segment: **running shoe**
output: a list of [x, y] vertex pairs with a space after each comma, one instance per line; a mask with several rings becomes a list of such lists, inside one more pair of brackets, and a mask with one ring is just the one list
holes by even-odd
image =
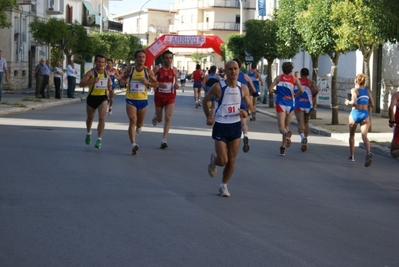
[[355, 162], [355, 157], [351, 155], [348, 157], [348, 161]]
[[282, 147], [280, 147], [280, 152], [281, 156], [285, 156], [285, 147], [280, 146]]
[[142, 127], [137, 127], [136, 125], [136, 133], [139, 134], [142, 132]]
[[137, 152], [139, 148], [139, 147], [136, 143], [132, 148], [132, 155], [138, 154], [137, 153]]
[[216, 155], [214, 152], [211, 156], [209, 165], [208, 166], [208, 172], [211, 177], [214, 177], [216, 175], [217, 171], [217, 167], [215, 163]]
[[95, 148], [100, 149], [101, 149], [101, 140], [98, 139], [95, 144]]
[[200, 105], [198, 101], [197, 100], [195, 108], [198, 108]]
[[301, 147], [301, 151], [304, 152], [307, 150], [307, 138], [306, 137], [302, 139], [301, 144], [302, 144]]
[[227, 185], [221, 185], [219, 188], [219, 192], [221, 197], [230, 197], [230, 194], [227, 188]]
[[112, 115], [112, 107], [109, 107], [108, 112], [109, 115]]
[[243, 141], [244, 143], [243, 148], [243, 152], [246, 153], [248, 152], [250, 148], [249, 144], [249, 140], [247, 136], [244, 136]]
[[293, 132], [289, 131], [285, 134], [286, 142], [286, 148], [289, 148], [291, 145], [291, 139], [292, 133]]
[[367, 154], [366, 157], [365, 163], [365, 167], [369, 167], [371, 165], [372, 161], [372, 154], [371, 152]]
[[91, 135], [90, 134], [86, 134], [85, 144], [86, 143], [88, 145], [90, 145], [92, 140], [91, 139]]
[[160, 148], [162, 149], [166, 149], [168, 146], [166, 142], [162, 141], [161, 144]]
[[154, 114], [152, 121], [153, 126], [155, 126], [159, 123], [158, 122], [156, 118], [156, 114]]

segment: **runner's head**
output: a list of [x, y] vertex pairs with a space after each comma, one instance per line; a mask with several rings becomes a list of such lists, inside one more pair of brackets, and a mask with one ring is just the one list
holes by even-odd
[[257, 63], [255, 62], [254, 61], [251, 65], [251, 69], [257, 69]]
[[173, 53], [169, 50], [167, 50], [162, 54], [163, 64], [166, 67], [170, 67], [172, 65], [173, 59]]
[[136, 50], [134, 54], [135, 58], [135, 66], [143, 66], [146, 59], [146, 55], [145, 50], [141, 49], [140, 50]]
[[113, 60], [111, 59], [107, 59], [107, 68], [112, 69], [113, 67]]
[[96, 56], [95, 54], [95, 62], [94, 60], [96, 70], [103, 70], [105, 65], [105, 56], [101, 54], [97, 54]]
[[309, 69], [305, 68], [302, 68], [300, 72], [301, 77], [304, 78], [308, 77], [309, 75]]
[[282, 69], [283, 73], [287, 75], [291, 73], [293, 69], [293, 64], [290, 62], [284, 62], [282, 65]]
[[356, 84], [360, 86], [364, 86], [366, 82], [366, 75], [363, 74], [359, 74], [356, 76], [355, 83]]
[[201, 65], [199, 64], [196, 65], [196, 70], [201, 70]]
[[212, 65], [214, 66], [211, 66], [209, 70], [209, 74], [215, 74], [217, 69], [216, 66]]
[[241, 70], [242, 63], [240, 59], [236, 58], [234, 58], [233, 61], [235, 61], [238, 65], [238, 66]]
[[239, 74], [240, 70], [238, 63], [234, 60], [231, 60], [226, 63], [225, 68], [226, 80], [234, 80], [236, 81], [238, 77], [238, 72]]

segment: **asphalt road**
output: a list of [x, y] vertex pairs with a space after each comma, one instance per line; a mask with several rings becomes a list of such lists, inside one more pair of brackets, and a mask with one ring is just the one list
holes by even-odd
[[[308, 152], [301, 153], [298, 134], [293, 136], [293, 144], [284, 157], [279, 156], [280, 139], [275, 119], [259, 114], [256, 122], [250, 122], [250, 153], [238, 152], [235, 172], [229, 184], [230, 198], [218, 197], [218, 187], [221, 180], [221, 167], [215, 179], [208, 176], [207, 166], [214, 147], [210, 127], [205, 124], [205, 117], [200, 109], [195, 109], [192, 94], [185, 93], [177, 97], [167, 150], [160, 149], [163, 123], [153, 128], [151, 123], [154, 107], [151, 95], [143, 132], [136, 139], [140, 147], [137, 155], [132, 156], [127, 131], [127, 119], [123, 96], [117, 96], [112, 116], [107, 116], [106, 128], [101, 151], [85, 144], [85, 103], [79, 103], [8, 115], [0, 118], [0, 174], [0, 267], [29, 266], [283, 266], [373, 266], [390, 267], [399, 266], [399, 167], [396, 160], [376, 155], [370, 168], [364, 168], [365, 150], [356, 147], [356, 162], [347, 162], [348, 150], [347, 144], [328, 137], [310, 136]], [[96, 138], [95, 121], [93, 133]]]

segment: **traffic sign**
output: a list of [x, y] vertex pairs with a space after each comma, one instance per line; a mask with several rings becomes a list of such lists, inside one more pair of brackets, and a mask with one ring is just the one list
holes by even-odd
[[253, 57], [251, 56], [246, 56], [245, 59], [247, 62], [253, 61]]

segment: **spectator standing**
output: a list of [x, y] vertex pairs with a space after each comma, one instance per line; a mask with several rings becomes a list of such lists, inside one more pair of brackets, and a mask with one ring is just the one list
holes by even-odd
[[61, 67], [61, 62], [59, 61], [57, 61], [54, 70], [54, 78], [55, 94], [55, 98], [57, 99], [61, 99], [61, 88], [63, 73], [63, 71]]
[[2, 94], [2, 87], [3, 77], [4, 77], [6, 82], [8, 82], [8, 73], [6, 61], [2, 56], [2, 52], [0, 49], [0, 100], [1, 102]]
[[399, 156], [399, 104], [399, 92], [395, 92], [397, 93], [392, 94], [391, 103], [389, 109], [389, 127], [394, 128], [393, 133], [393, 138], [391, 144], [390, 150], [392, 158], [398, 158]]
[[46, 61], [42, 58], [39, 63], [39, 64], [36, 65], [35, 70], [36, 85], [35, 90], [35, 94], [36, 98], [40, 98], [40, 96], [44, 97], [44, 93], [43, 95], [41, 91], [43, 84], [43, 79], [44, 81], [43, 74], [43, 66], [45, 62]]
[[67, 79], [68, 83], [67, 94], [68, 98], [76, 98], [72, 95], [74, 95], [74, 92], [76, 84], [76, 78], [77, 72], [74, 67], [74, 63], [73, 60], [70, 60], [66, 70], [67, 72]]
[[[41, 88], [41, 92], [42, 98], [50, 98], [49, 85], [49, 79], [51, 72], [52, 69], [50, 65], [50, 61], [48, 60], [46, 60], [46, 62], [43, 66], [43, 83]], [[46, 92], [47, 96], [45, 95], [45, 91], [48, 91]]]

